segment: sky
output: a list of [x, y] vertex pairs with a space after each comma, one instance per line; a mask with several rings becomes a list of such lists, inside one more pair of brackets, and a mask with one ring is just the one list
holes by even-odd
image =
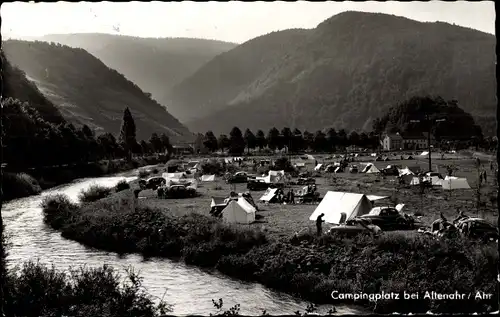
[[326, 19], [344, 11], [354, 11], [377, 12], [397, 15], [424, 22], [442, 21], [476, 29], [488, 33], [495, 34], [495, 10], [493, 1], [484, 1], [470, 2], [464, 1], [398, 2], [394, 1], [382, 2], [369, 1], [365, 2], [277, 2], [198, 2], [184, 1], [182, 2], [132, 2], [124, 3], [102, 2], [95, 3], [87, 2], [72, 3], [68, 2], [42, 3], [15, 2], [2, 4], [0, 11], [2, 18], [1, 32], [4, 38], [13, 37], [19, 38], [68, 33], [99, 33], [118, 34], [142, 37], [184, 37], [212, 39], [237, 43], [242, 43], [255, 37], [275, 31], [293, 28], [313, 28]]

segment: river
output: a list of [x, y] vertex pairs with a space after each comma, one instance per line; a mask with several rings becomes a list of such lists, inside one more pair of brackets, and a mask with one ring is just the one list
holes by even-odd
[[[128, 182], [135, 179], [130, 172], [113, 176], [79, 180], [43, 192], [39, 195], [14, 200], [2, 205], [2, 213], [10, 245], [7, 259], [9, 267], [20, 265], [25, 261], [32, 260], [51, 265], [60, 270], [81, 266], [96, 267], [108, 264], [124, 273], [127, 267], [132, 266], [144, 278], [143, 283], [149, 293], [158, 298], [163, 298], [168, 304], [173, 304], [174, 315], [208, 315], [216, 312], [211, 300], [222, 298], [226, 309], [240, 303], [241, 314], [250, 315], [259, 315], [265, 308], [269, 314], [293, 314], [296, 310], [304, 311], [308, 303], [282, 293], [273, 291], [259, 284], [242, 282], [217, 273], [209, 272], [177, 262], [166, 259], [151, 258], [146, 261], [139, 255], [129, 255], [121, 258], [117, 254], [86, 247], [78, 243], [61, 237], [60, 233], [44, 224], [40, 203], [44, 196], [60, 193], [65, 194], [73, 200], [77, 202], [79, 192], [93, 184], [112, 187], [120, 180], [126, 178]], [[361, 311], [353, 308], [337, 306], [337, 314], [349, 314]], [[331, 307], [321, 307], [318, 312], [324, 312]]]

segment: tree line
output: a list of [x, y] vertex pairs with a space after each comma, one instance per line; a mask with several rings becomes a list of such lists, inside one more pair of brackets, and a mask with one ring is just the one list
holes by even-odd
[[108, 132], [98, 136], [87, 124], [80, 127], [68, 122], [57, 123], [46, 121], [38, 111], [28, 103], [12, 98], [5, 98], [3, 102], [2, 127], [3, 149], [3, 162], [13, 168], [24, 168], [93, 162], [105, 159], [112, 159], [131, 158], [133, 154], [142, 155], [171, 152], [172, 147], [168, 136], [164, 134], [159, 135], [154, 132], [150, 139], [137, 142], [136, 137], [136, 129], [133, 117], [128, 107], [124, 111], [122, 124], [118, 136]]
[[287, 127], [282, 128], [280, 132], [275, 126], [266, 133], [260, 129], [255, 133], [248, 129], [243, 133], [238, 127], [234, 127], [228, 135], [222, 134], [218, 137], [211, 131], [199, 135], [204, 145], [208, 151], [213, 152], [220, 150], [227, 151], [231, 154], [243, 154], [245, 149], [249, 150], [269, 148], [271, 150], [281, 150], [286, 149], [290, 152], [294, 153], [310, 149], [317, 152], [323, 152], [340, 150], [344, 150], [350, 146], [376, 149], [379, 145], [379, 138], [375, 133], [371, 132], [370, 133], [353, 131], [349, 133], [344, 129], [337, 131], [333, 128], [328, 129], [325, 133], [321, 130], [312, 133], [307, 130], [303, 132], [296, 128], [292, 130], [291, 128]]

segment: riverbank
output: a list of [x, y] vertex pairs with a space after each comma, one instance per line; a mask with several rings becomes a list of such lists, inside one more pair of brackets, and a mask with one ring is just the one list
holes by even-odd
[[84, 164], [62, 167], [47, 167], [20, 173], [3, 171], [2, 185], [4, 203], [12, 200], [38, 194], [43, 190], [49, 189], [64, 184], [71, 182], [78, 178], [97, 177], [118, 173], [130, 171], [144, 166], [165, 163], [168, 161], [168, 157], [164, 156], [151, 156], [153, 157], [135, 158], [129, 162], [124, 159], [103, 161], [88, 164]]
[[[216, 219], [193, 213], [178, 215], [173, 212], [176, 206], [169, 208], [155, 208], [139, 203], [137, 207], [130, 189], [95, 202], [79, 206], [63, 201], [44, 207], [45, 222], [62, 233], [63, 237], [100, 249], [121, 253], [139, 253], [148, 256], [181, 258], [188, 264], [217, 269], [224, 274], [245, 280], [257, 282], [319, 304], [354, 304], [374, 308], [373, 303], [368, 300], [335, 300], [330, 297], [333, 290], [343, 294], [363, 293], [368, 294], [397, 292], [401, 298], [379, 300], [376, 306], [376, 313], [404, 312], [480, 312], [498, 310], [496, 283], [498, 254], [496, 245], [483, 245], [461, 240], [438, 241], [422, 235], [398, 233], [387, 233], [375, 240], [365, 238], [349, 239], [328, 236], [317, 238], [307, 232], [295, 238], [285, 237], [279, 238], [257, 228], [253, 229], [222, 224]], [[469, 300], [434, 300], [423, 298], [427, 291], [434, 291], [441, 294], [468, 293], [474, 294]], [[477, 290], [494, 295], [491, 300], [476, 300], [474, 295]], [[419, 294], [419, 299], [402, 300], [404, 291]]]

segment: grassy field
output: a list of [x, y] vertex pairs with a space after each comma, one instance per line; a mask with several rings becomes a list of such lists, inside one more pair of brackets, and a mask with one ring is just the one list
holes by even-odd
[[[340, 191], [387, 196], [391, 197], [376, 203], [383, 205], [391, 205], [397, 203], [405, 203], [404, 213], [422, 215], [421, 221], [428, 224], [438, 218], [441, 211], [446, 217], [453, 218], [458, 214], [455, 208], [459, 207], [469, 215], [478, 215], [496, 224], [498, 220], [498, 211], [495, 200], [491, 200], [491, 196], [496, 198], [498, 188], [494, 183], [494, 173], [490, 171], [489, 164], [485, 163], [483, 167], [487, 172], [487, 183], [482, 186], [482, 195], [481, 199], [486, 205], [482, 207], [478, 214], [476, 207], [477, 170], [474, 159], [458, 158], [441, 160], [439, 154], [432, 165], [440, 167], [441, 174], [446, 175], [446, 170], [443, 166], [454, 165], [458, 170], [453, 174], [458, 177], [466, 177], [471, 188], [466, 190], [446, 191], [438, 187], [426, 190], [425, 194], [420, 196], [418, 186], [399, 187], [396, 176], [383, 177], [378, 175], [358, 173], [359, 174], [343, 173], [336, 174], [324, 173], [315, 179], [322, 198], [329, 191]], [[260, 227], [273, 237], [289, 237], [298, 231], [315, 230], [315, 223], [308, 219], [318, 204], [302, 204], [292, 205], [259, 203], [258, 200], [266, 191], [251, 191], [251, 195], [259, 208], [256, 222], [243, 227]], [[190, 213], [209, 215], [211, 197], [225, 197], [234, 189], [238, 192], [246, 192], [246, 184], [228, 185], [219, 177], [215, 182], [207, 182], [199, 184], [198, 191], [201, 195], [192, 199], [158, 199], [155, 192], [151, 190], [140, 192], [139, 205], [158, 208], [171, 215], [180, 216]], [[360, 165], [359, 161], [372, 162], [380, 169], [392, 164], [407, 166], [411, 169], [416, 166], [425, 170], [429, 163], [425, 159], [380, 161], [374, 162], [372, 157], [359, 157], [357, 162], [351, 163]], [[318, 163], [330, 164], [334, 159], [325, 160], [324, 156], [319, 156]], [[291, 186], [295, 192], [303, 186]], [[254, 172], [248, 167], [242, 167], [244, 171]], [[156, 175], [160, 175], [164, 170], [159, 170]]]

